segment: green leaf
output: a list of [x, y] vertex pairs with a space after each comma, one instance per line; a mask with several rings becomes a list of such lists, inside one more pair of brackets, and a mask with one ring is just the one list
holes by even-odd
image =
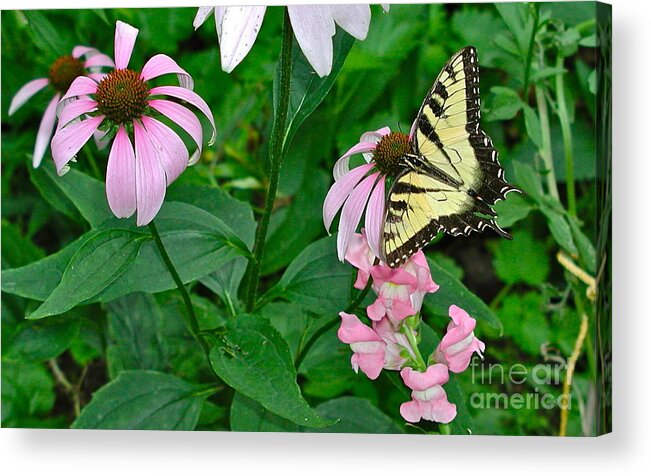
[[[156, 223], [163, 243], [175, 267], [184, 283], [190, 282], [205, 276], [229, 262], [237, 256], [249, 254], [248, 248], [235, 234], [233, 230], [212, 214], [191, 205], [177, 202], [167, 202], [156, 217]], [[177, 288], [159, 253], [154, 241], [148, 240], [130, 269], [119, 279], [98, 296], [98, 300], [105, 302], [138, 291], [154, 293]]]
[[578, 253], [581, 259], [581, 263], [586, 267], [586, 270], [594, 275], [597, 271], [596, 254], [595, 248], [591, 241], [580, 228], [578, 221], [575, 217], [567, 216], [575, 243], [577, 247]]
[[94, 394], [90, 403], [84, 407], [71, 427], [77, 429], [118, 429], [141, 430], [177, 430], [186, 431], [194, 429], [198, 421], [204, 401], [211, 394], [215, 392], [215, 388], [193, 385], [172, 375], [151, 371], [124, 371], [118, 377], [101, 388]]
[[497, 222], [500, 227], [504, 228], [508, 228], [527, 217], [532, 210], [536, 208], [529, 202], [523, 198], [521, 194], [517, 193], [511, 193], [507, 195], [506, 200], [498, 201], [493, 207], [498, 215]]
[[[325, 98], [336, 79], [354, 43], [355, 39], [340, 28], [333, 38], [333, 62], [330, 74], [322, 78], [317, 75], [303, 54], [301, 49], [295, 40], [292, 49], [292, 64], [290, 94], [290, 101], [285, 133], [283, 143], [283, 149], [288, 148], [294, 136], [303, 122]], [[274, 106], [277, 102], [278, 70], [274, 84]]]
[[496, 121], [509, 120], [515, 117], [523, 105], [522, 101], [516, 91], [508, 87], [494, 86], [490, 90], [493, 95], [492, 100], [486, 114], [486, 121]]
[[[60, 282], [64, 271], [72, 258], [87, 240], [89, 235], [84, 235], [68, 245], [60, 251], [33, 263], [19, 268], [3, 270], [1, 279], [2, 291], [27, 298], [43, 301], [50, 295]], [[35, 281], [34, 276], [39, 276]]]
[[3, 337], [3, 356], [14, 359], [38, 362], [57, 357], [70, 347], [71, 343], [78, 336], [80, 329], [80, 320], [70, 316], [63, 316], [42, 321], [30, 321], [21, 323], [11, 337], [7, 339]]
[[109, 375], [113, 378], [125, 370], [153, 370], [162, 371], [166, 370], [166, 363], [163, 352], [161, 331], [163, 316], [156, 300], [153, 296], [142, 293], [135, 293], [108, 303], [107, 324], [108, 324], [106, 357]]
[[427, 294], [424, 300], [424, 307], [427, 312], [434, 315], [447, 316], [449, 308], [453, 304], [462, 308], [478, 321], [484, 321], [493, 328], [500, 329], [501, 325], [500, 321], [491, 309], [478, 297], [469, 290], [458, 280], [451, 274], [432, 260], [428, 258], [428, 263], [431, 271], [433, 280], [440, 286], [438, 291], [431, 294]]
[[232, 431], [245, 432], [295, 432], [299, 431], [299, 426], [267, 410], [257, 402], [245, 396], [239, 392], [235, 392], [231, 406], [230, 417], [230, 428]]
[[305, 174], [304, 182], [285, 214], [273, 214], [270, 226], [270, 231], [267, 242], [262, 270], [262, 274], [266, 275], [280, 270], [288, 264], [318, 236], [323, 233], [323, 222], [320, 210], [326, 195], [331, 178], [326, 172], [311, 167], [310, 172]]
[[505, 22], [515, 37], [519, 53], [522, 58], [526, 59], [530, 40], [534, 26], [533, 18], [529, 13], [529, 5], [522, 3], [496, 3], [495, 6]]
[[255, 400], [268, 410], [299, 425], [313, 427], [324, 427], [331, 424], [314, 411], [303, 398], [296, 380], [296, 374], [289, 349], [282, 337], [266, 320], [252, 316], [243, 315], [233, 320], [218, 344], [210, 351], [210, 361], [214, 370], [227, 384], [251, 399]]
[[527, 105], [524, 105], [524, 109], [525, 125], [528, 135], [531, 140], [538, 148], [542, 148], [542, 130], [539, 117], [534, 109]]
[[257, 311], [256, 315], [268, 320], [275, 329], [279, 331], [287, 343], [292, 355], [292, 359], [296, 358], [300, 345], [305, 339], [305, 335], [309, 326], [310, 318], [305, 310], [300, 306], [296, 304], [287, 302], [274, 302], [266, 305]]
[[515, 177], [515, 182], [520, 188], [537, 201], [539, 201], [545, 195], [541, 184], [540, 176], [532, 165], [518, 161], [513, 162]]
[[325, 418], [337, 421], [333, 426], [323, 429], [311, 429], [306, 431], [314, 432], [337, 433], [361, 433], [384, 434], [397, 434], [404, 433], [404, 430], [399, 426], [388, 416], [367, 400], [363, 398], [353, 397], [341, 397], [323, 403], [317, 406], [317, 411]]
[[111, 229], [92, 233], [73, 257], [64, 272], [60, 283], [38, 309], [29, 315], [28, 319], [38, 319], [63, 313], [80, 303], [93, 298], [104, 290], [127, 270], [133, 263], [142, 245], [146, 235], [128, 230], [118, 229]]
[[505, 325], [504, 329], [505, 335], [513, 339], [522, 350], [533, 356], [540, 356], [540, 347], [543, 343], [548, 342], [552, 339], [552, 333], [545, 315], [545, 304], [543, 295], [537, 291], [531, 291], [522, 295], [516, 294], [510, 294], [505, 297], [499, 311]]
[[262, 300], [270, 300], [280, 297], [301, 305], [319, 315], [328, 314], [335, 314], [347, 307], [349, 299], [352, 267], [338, 261], [336, 247], [336, 237], [332, 236], [316, 241], [305, 248], [289, 266], [278, 283], [264, 296]]
[[44, 257], [44, 253], [42, 249], [38, 247], [27, 237], [23, 235], [19, 227], [11, 223], [3, 221], [1, 226], [2, 244], [2, 259], [3, 267], [7, 265], [14, 267], [23, 266]]
[[533, 286], [546, 282], [550, 269], [549, 258], [544, 243], [535, 240], [531, 233], [526, 230], [518, 230], [513, 233], [513, 241], [501, 240], [493, 243], [491, 247], [494, 254], [494, 267], [497, 275], [505, 284], [514, 284], [522, 282]]
[[47, 369], [42, 364], [19, 361], [14, 361], [3, 358], [1, 376], [2, 414], [1, 421], [3, 427], [14, 427], [37, 426], [32, 424], [27, 425], [25, 421], [37, 416], [41, 419], [51, 411], [55, 403], [54, 381]]
[[49, 21], [43, 13], [33, 10], [25, 10], [22, 12], [27, 19], [30, 27], [30, 33], [35, 43], [39, 48], [53, 57], [58, 57], [69, 53], [67, 48], [55, 26]]
[[567, 215], [562, 206], [558, 201], [549, 197], [543, 197], [544, 199], [541, 204], [540, 210], [545, 216], [551, 233], [557, 243], [564, 249], [571, 254], [576, 255], [578, 251], [574, 241], [572, 231], [568, 222]]
[[104, 183], [72, 168], [63, 176], [58, 176], [52, 163], [47, 160], [37, 169], [31, 171], [32, 180], [50, 203], [61, 212], [74, 219], [78, 219], [79, 213], [92, 227], [96, 227], [113, 216], [107, 202]]

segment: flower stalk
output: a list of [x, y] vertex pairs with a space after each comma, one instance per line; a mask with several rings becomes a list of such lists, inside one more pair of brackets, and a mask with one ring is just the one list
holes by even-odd
[[154, 221], [148, 224], [149, 229], [163, 261], [174, 281], [186, 307], [187, 321], [188, 328], [193, 336], [199, 343], [205, 351], [208, 351], [205, 341], [201, 338], [200, 329], [192, 301], [187, 289], [184, 284], [169, 255], [163, 243]]
[[246, 308], [248, 312], [252, 311], [255, 305], [261, 267], [265, 249], [267, 233], [279, 182], [280, 169], [284, 153], [285, 133], [289, 107], [292, 64], [292, 51], [293, 33], [288, 14], [286, 10], [284, 19], [283, 38], [279, 62], [279, 69], [278, 100], [275, 106], [276, 110], [270, 143], [270, 160], [269, 183], [263, 214], [257, 227], [253, 252], [253, 259], [249, 262], [248, 271], [248, 281], [246, 291]]

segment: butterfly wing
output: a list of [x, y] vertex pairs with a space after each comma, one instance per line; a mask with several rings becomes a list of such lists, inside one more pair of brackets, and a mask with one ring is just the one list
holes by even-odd
[[399, 266], [426, 244], [440, 231], [457, 236], [482, 231], [488, 227], [505, 237], [511, 237], [495, 223], [496, 214], [491, 206], [515, 189], [504, 180], [504, 171], [498, 161], [497, 152], [490, 139], [480, 128], [479, 69], [475, 47], [466, 47], [454, 55], [442, 70], [420, 109], [412, 131], [412, 148], [421, 162], [420, 166], [409, 168], [396, 178], [387, 198], [383, 236], [383, 260], [393, 267]]

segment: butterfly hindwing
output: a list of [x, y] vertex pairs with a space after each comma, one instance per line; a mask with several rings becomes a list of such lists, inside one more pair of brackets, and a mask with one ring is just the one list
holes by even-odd
[[504, 172], [498, 160], [497, 152], [490, 139], [480, 128], [479, 67], [475, 47], [466, 47], [454, 55], [443, 69], [422, 104], [412, 131], [412, 148], [420, 164], [408, 167], [396, 178], [387, 198], [383, 240], [384, 259], [392, 267], [398, 266], [425, 245], [440, 231], [455, 235], [465, 235], [491, 228], [504, 237], [510, 237], [494, 221], [496, 215], [491, 206], [515, 188], [504, 181]]

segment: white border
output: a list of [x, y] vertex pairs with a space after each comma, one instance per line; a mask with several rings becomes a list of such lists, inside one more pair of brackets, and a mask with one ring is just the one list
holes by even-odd
[[[577, 474], [642, 474], [649, 469], [650, 391], [648, 341], [651, 334], [649, 302], [651, 231], [647, 226], [650, 202], [648, 195], [651, 177], [649, 80], [650, 76], [648, 15], [640, 0], [613, 0], [614, 36], [614, 275], [614, 381], [614, 434], [600, 438], [433, 437], [403, 436], [193, 433], [27, 430], [0, 430], [0, 463], [5, 474], [91, 475], [140, 474], [174, 475], [213, 474], [288, 474], [321, 475], [376, 474], [424, 475], [447, 474], [554, 475]], [[128, 1], [77, 0], [56, 3], [59, 8], [110, 6], [163, 6], [204, 4], [178, 0]], [[53, 2], [29, 0], [3, 0], [2, 8], [48, 8]]]

